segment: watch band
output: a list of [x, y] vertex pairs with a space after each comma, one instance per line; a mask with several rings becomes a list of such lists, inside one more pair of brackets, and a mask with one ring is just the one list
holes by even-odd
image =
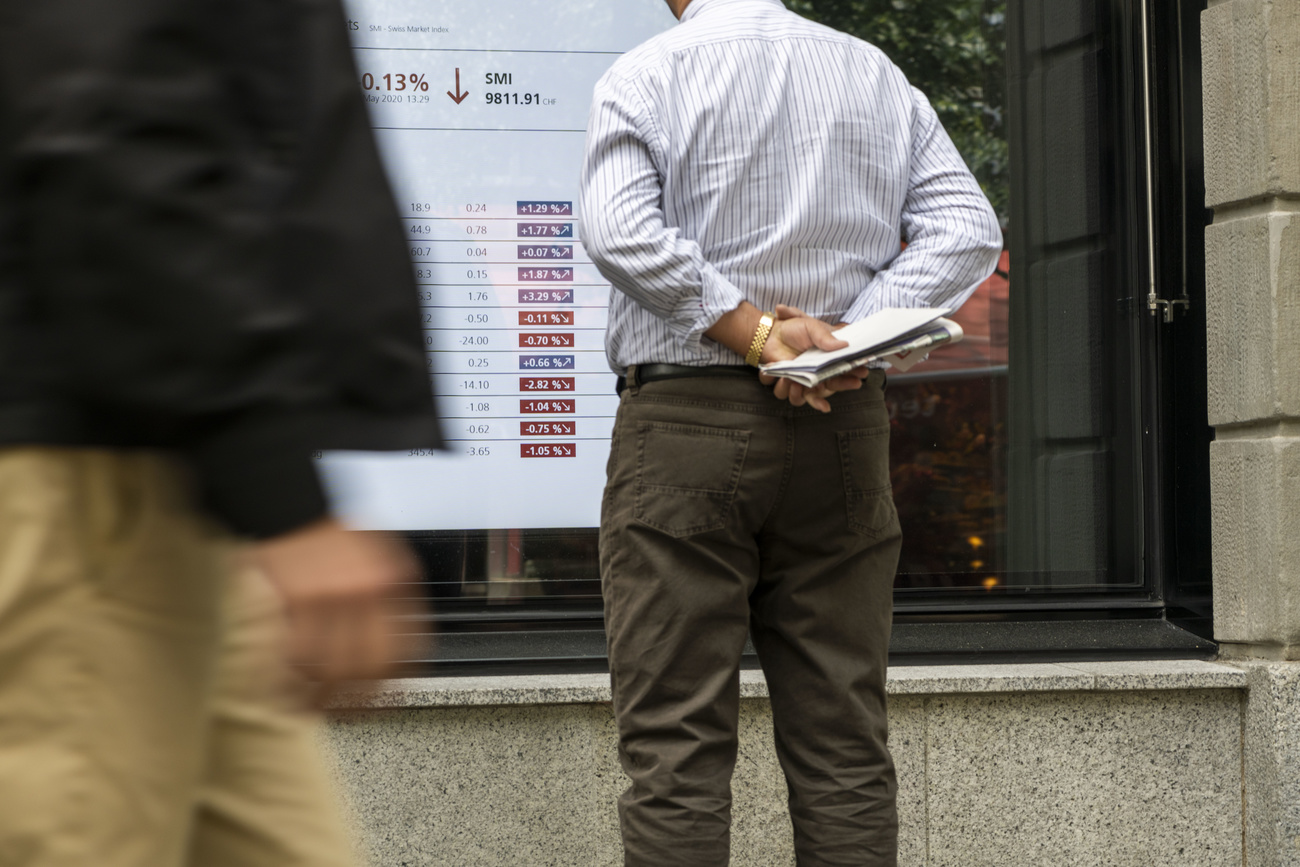
[[745, 364], [757, 367], [761, 358], [763, 349], [769, 337], [775, 321], [773, 312], [763, 312], [755, 331], [748, 351], [745, 357]]

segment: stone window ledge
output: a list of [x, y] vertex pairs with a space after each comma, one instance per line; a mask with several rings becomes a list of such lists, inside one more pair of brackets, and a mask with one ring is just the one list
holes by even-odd
[[[1064, 691], [1116, 691], [1222, 689], [1247, 689], [1247, 671], [1226, 664], [1193, 660], [1056, 663], [944, 665], [934, 666], [896, 666], [889, 669], [887, 689], [890, 696]], [[343, 691], [330, 705], [334, 710], [357, 709], [586, 704], [610, 702], [608, 674], [411, 678], [382, 681], [369, 693]], [[741, 697], [762, 698], [769, 694], [762, 671], [741, 671]]]

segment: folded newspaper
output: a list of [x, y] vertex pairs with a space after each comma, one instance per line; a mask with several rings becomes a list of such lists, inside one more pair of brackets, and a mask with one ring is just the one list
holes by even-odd
[[953, 321], [942, 317], [952, 311], [947, 308], [885, 308], [858, 322], [846, 326], [834, 332], [836, 337], [849, 343], [847, 347], [832, 351], [813, 349], [807, 350], [794, 359], [761, 365], [762, 372], [774, 376], [786, 377], [806, 386], [812, 386], [824, 380], [872, 362], [884, 362], [903, 372], [923, 359], [930, 350], [944, 344], [959, 342], [963, 336], [962, 327]]

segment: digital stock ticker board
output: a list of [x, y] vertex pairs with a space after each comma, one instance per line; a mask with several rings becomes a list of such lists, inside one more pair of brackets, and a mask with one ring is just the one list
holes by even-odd
[[595, 527], [617, 398], [602, 346], [610, 287], [583, 252], [577, 188], [593, 86], [620, 54], [676, 23], [663, 0], [475, 0], [352, 0], [346, 4], [359, 81], [408, 237], [417, 283], [430, 370], [449, 447], [446, 452], [328, 453], [320, 461], [338, 510], [359, 527], [400, 531], [511, 528]]

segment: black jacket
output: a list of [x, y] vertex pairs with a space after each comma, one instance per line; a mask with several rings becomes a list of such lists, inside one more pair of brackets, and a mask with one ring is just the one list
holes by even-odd
[[322, 448], [397, 449], [440, 445], [407, 245], [374, 147], [337, 0], [0, 0], [0, 444], [59, 444], [172, 449], [191, 462], [208, 507], [237, 532], [266, 537], [300, 526], [326, 512], [310, 453]]

